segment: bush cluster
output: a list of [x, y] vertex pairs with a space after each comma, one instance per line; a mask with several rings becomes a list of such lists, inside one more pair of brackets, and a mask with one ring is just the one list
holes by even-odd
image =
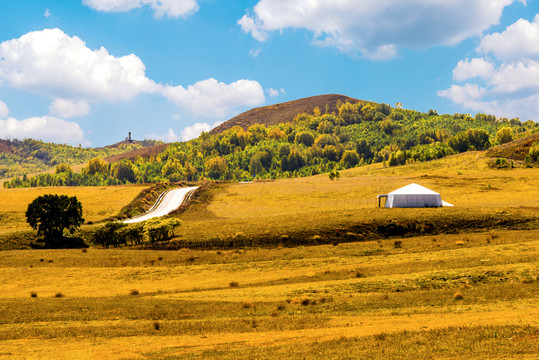
[[95, 229], [92, 233], [90, 237], [93, 244], [98, 246], [102, 246], [106, 248], [130, 245], [139, 245], [143, 243], [146, 237], [150, 243], [172, 239], [175, 229], [180, 226], [180, 221], [171, 217], [170, 219], [153, 219], [138, 223], [127, 224], [118, 222], [109, 222]]

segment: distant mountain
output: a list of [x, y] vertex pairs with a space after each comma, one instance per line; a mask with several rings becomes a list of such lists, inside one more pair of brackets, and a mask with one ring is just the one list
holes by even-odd
[[301, 113], [313, 114], [313, 108], [318, 107], [322, 113], [325, 113], [327, 104], [329, 113], [338, 111], [336, 106], [339, 101], [343, 103], [347, 102], [354, 103], [362, 102], [363, 103], [372, 103], [356, 99], [344, 95], [334, 94], [330, 94], [304, 98], [288, 102], [251, 109], [227, 121], [210, 131], [210, 134], [219, 134], [235, 126], [240, 126], [245, 129], [255, 124], [263, 124], [267, 126], [276, 125], [282, 123], [291, 122], [295, 116]]

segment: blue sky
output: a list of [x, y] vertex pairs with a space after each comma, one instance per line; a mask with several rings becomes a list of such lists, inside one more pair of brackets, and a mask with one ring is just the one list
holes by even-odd
[[495, 0], [377, 0], [257, 0], [253, 1], [193, 0], [22, 0], [0, 2], [0, 138], [35, 138], [53, 142], [87, 146], [102, 146], [122, 140], [130, 130], [136, 139], [156, 138], [168, 141], [187, 140], [249, 108], [321, 94], [338, 93], [361, 99], [393, 104], [401, 101], [406, 108], [424, 111], [435, 108], [440, 113], [487, 113], [505, 117], [539, 120], [539, 18], [539, 1]]

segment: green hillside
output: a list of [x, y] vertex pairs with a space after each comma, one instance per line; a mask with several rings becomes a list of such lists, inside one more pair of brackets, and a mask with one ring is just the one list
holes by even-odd
[[47, 143], [42, 141], [30, 139], [20, 140], [0, 140], [0, 179], [5, 178], [18, 177], [53, 170], [60, 164], [75, 165], [86, 163], [91, 159], [97, 157], [101, 158], [120, 154], [155, 145], [155, 141], [151, 140], [127, 142], [122, 142], [108, 147], [100, 148], [85, 148], [80, 146], [76, 147], [65, 144], [61, 144]]
[[[275, 125], [266, 125], [270, 119], [275, 119], [282, 109], [299, 108], [289, 104], [281, 106], [277, 105], [258, 111], [257, 122], [245, 129], [238, 125], [213, 134], [204, 133], [198, 138], [184, 143], [174, 143], [155, 152], [147, 152], [146, 156], [125, 157], [113, 166], [100, 166], [94, 170], [87, 168], [80, 174], [62, 170], [57, 175], [45, 174], [34, 178], [16, 179], [3, 186], [10, 187], [65, 185], [110, 185], [132, 183], [148, 183], [164, 181], [194, 181], [203, 179], [226, 180], [272, 179], [308, 176], [375, 163], [391, 166], [428, 161], [472, 150], [486, 150], [497, 144], [502, 144], [531, 134], [539, 128], [538, 124], [532, 121], [522, 123], [517, 119], [498, 119], [491, 115], [477, 114], [474, 118], [464, 114], [440, 115], [434, 110], [424, 113], [412, 110], [397, 109], [385, 104], [368, 103], [364, 101], [346, 102], [337, 99], [334, 106], [317, 106], [309, 113], [301, 113], [289, 118], [280, 117], [283, 122]], [[528, 159], [527, 165], [537, 162], [537, 154], [533, 153]], [[526, 152], [533, 146], [533, 142], [523, 148]], [[300, 99], [299, 104], [306, 104], [306, 99]]]

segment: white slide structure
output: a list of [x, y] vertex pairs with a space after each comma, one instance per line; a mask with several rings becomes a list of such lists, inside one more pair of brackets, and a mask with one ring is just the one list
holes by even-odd
[[187, 196], [199, 187], [195, 186], [196, 187], [179, 188], [168, 191], [162, 194], [158, 199], [153, 207], [146, 213], [130, 219], [123, 221], [123, 223], [132, 223], [141, 222], [152, 218], [164, 216], [179, 208], [184, 202]]

